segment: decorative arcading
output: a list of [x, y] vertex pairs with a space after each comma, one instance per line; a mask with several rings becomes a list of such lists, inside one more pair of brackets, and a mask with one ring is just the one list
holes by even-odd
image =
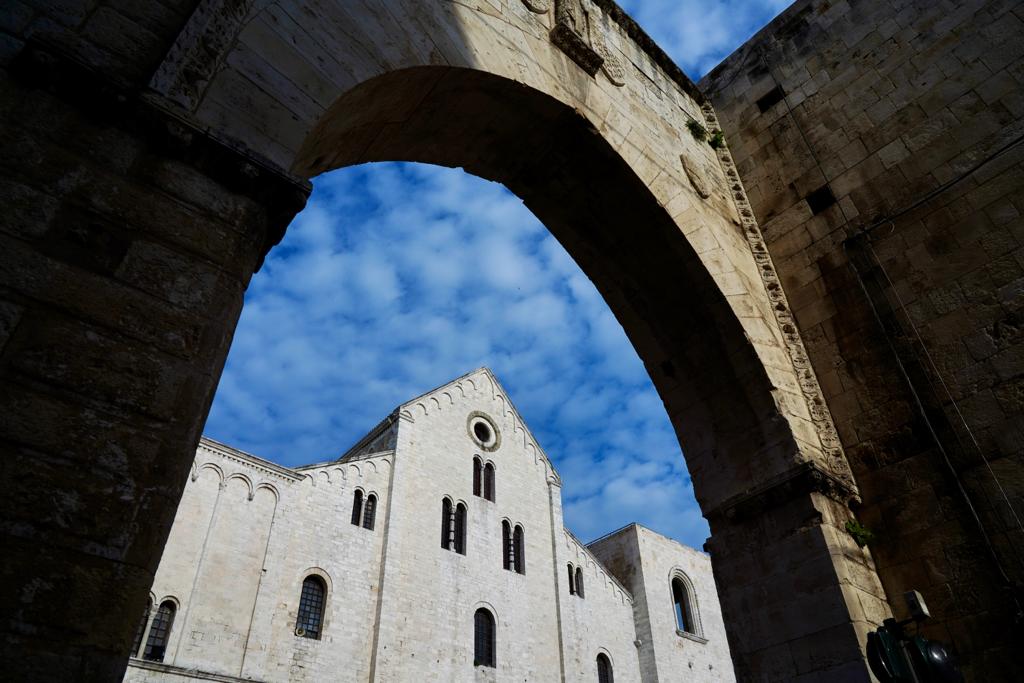
[[[856, 492], [856, 486], [835, 427], [787, 300], [780, 280], [749, 202], [727, 144], [722, 144], [717, 150], [717, 156], [725, 172], [731, 195], [740, 217], [744, 235], [748, 242], [780, 329], [810, 415], [818, 435], [829, 472], [850, 487], [851, 492]], [[712, 105], [706, 102], [701, 106], [707, 129], [712, 131], [721, 130]]]

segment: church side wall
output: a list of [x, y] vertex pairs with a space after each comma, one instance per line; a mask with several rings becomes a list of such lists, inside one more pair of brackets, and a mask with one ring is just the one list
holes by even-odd
[[[613, 667], [614, 680], [623, 683], [637, 683], [641, 681], [638, 653], [635, 644], [637, 637], [634, 622], [632, 598], [595, 559], [585, 546], [563, 528], [558, 550], [558, 589], [562, 596], [566, 681], [597, 681], [597, 653], [605, 653]], [[567, 564], [582, 569], [584, 596], [569, 595]]]
[[[221, 676], [267, 681], [364, 681], [368, 679], [380, 562], [387, 513], [390, 457], [377, 457], [352, 463], [309, 468], [293, 475], [204, 444], [197, 451], [195, 478], [189, 481], [152, 589], [157, 604], [169, 596], [179, 604], [162, 667], [133, 660], [124, 679], [128, 681], [182, 680], [184, 668]], [[294, 631], [302, 580], [312, 572], [322, 577], [329, 586], [321, 640], [296, 637]], [[355, 487], [379, 497], [374, 531], [349, 524]]]

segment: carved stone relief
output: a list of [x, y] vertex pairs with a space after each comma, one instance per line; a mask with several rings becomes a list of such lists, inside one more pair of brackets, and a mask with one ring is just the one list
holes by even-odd
[[543, 14], [548, 12], [550, 8], [549, 0], [523, 0], [524, 5], [531, 11], [539, 14]]
[[[625, 81], [625, 70], [620, 60], [608, 46], [604, 36], [604, 29], [596, 19], [598, 11], [589, 4], [588, 0], [555, 0], [555, 25], [551, 32], [552, 41], [592, 77], [601, 68], [613, 84], [621, 87]], [[526, 5], [533, 9], [534, 0], [529, 0]]]
[[706, 199], [711, 195], [711, 187], [708, 181], [708, 174], [707, 169], [700, 166], [686, 155], [681, 153], [680, 158], [686, 175], [694, 189], [701, 198]]

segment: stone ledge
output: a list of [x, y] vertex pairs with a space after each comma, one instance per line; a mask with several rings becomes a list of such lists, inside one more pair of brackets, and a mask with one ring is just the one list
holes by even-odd
[[129, 668], [143, 669], [192, 679], [215, 681], [230, 683], [261, 683], [260, 679], [244, 678], [175, 666], [164, 663], [131, 658], [128, 663]]
[[823, 469], [814, 462], [804, 462], [761, 484], [730, 498], [706, 513], [707, 518], [723, 516], [731, 521], [753, 516], [765, 510], [777, 507], [799, 496], [814, 493], [818, 493], [846, 505], [857, 499], [857, 493], [845, 482]]

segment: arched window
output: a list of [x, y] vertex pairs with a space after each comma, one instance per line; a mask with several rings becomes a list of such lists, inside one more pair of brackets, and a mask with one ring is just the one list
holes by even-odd
[[495, 468], [493, 464], [487, 463], [484, 468], [484, 481], [483, 490], [485, 499], [492, 502], [495, 501]]
[[446, 496], [442, 502], [441, 533], [441, 547], [447, 550], [451, 549], [452, 545], [453, 520], [452, 519], [452, 503]]
[[144, 660], [163, 662], [169, 637], [175, 615], [176, 607], [174, 601], [166, 600], [161, 604], [156, 613], [151, 624], [143, 656]]
[[496, 630], [494, 617], [489, 611], [480, 607], [476, 612], [474, 618], [474, 666], [496, 667]]
[[297, 636], [320, 640], [326, 593], [326, 585], [323, 579], [311, 574], [304, 579], [302, 585], [295, 632]]
[[584, 586], [583, 573], [581, 567], [576, 567], [575, 574], [576, 594], [581, 598], [585, 598]]
[[464, 503], [458, 503], [456, 507], [454, 523], [454, 551], [465, 556], [466, 553], [466, 525], [467, 509]]
[[568, 578], [568, 583], [570, 595], [575, 595], [576, 591], [575, 584], [575, 574], [573, 565], [570, 562], [567, 566]]
[[513, 552], [514, 570], [520, 574], [525, 574], [524, 538], [524, 532], [522, 526], [516, 524], [513, 535]]
[[375, 521], [375, 516], [377, 504], [377, 499], [376, 495], [371, 493], [366, 498], [364, 509], [362, 525], [364, 529], [372, 530], [374, 529]]
[[152, 609], [152, 600], [147, 597], [146, 607], [139, 624], [134, 638], [132, 648], [130, 652], [130, 657], [138, 657], [144, 634]]
[[596, 661], [597, 661], [598, 683], [613, 683], [613, 675], [611, 662], [607, 656], [603, 653], [598, 653]]
[[692, 608], [689, 593], [682, 578], [677, 576], [673, 578], [671, 583], [674, 608], [678, 630], [692, 634], [696, 634]]
[[512, 555], [511, 524], [506, 520], [502, 520], [502, 549], [503, 569], [508, 570], [512, 567]]
[[473, 459], [473, 496], [480, 496], [481, 492], [482, 460], [476, 456]]
[[354, 494], [353, 504], [351, 518], [351, 524], [360, 527], [363, 504], [363, 494], [362, 490], [357, 489]]

